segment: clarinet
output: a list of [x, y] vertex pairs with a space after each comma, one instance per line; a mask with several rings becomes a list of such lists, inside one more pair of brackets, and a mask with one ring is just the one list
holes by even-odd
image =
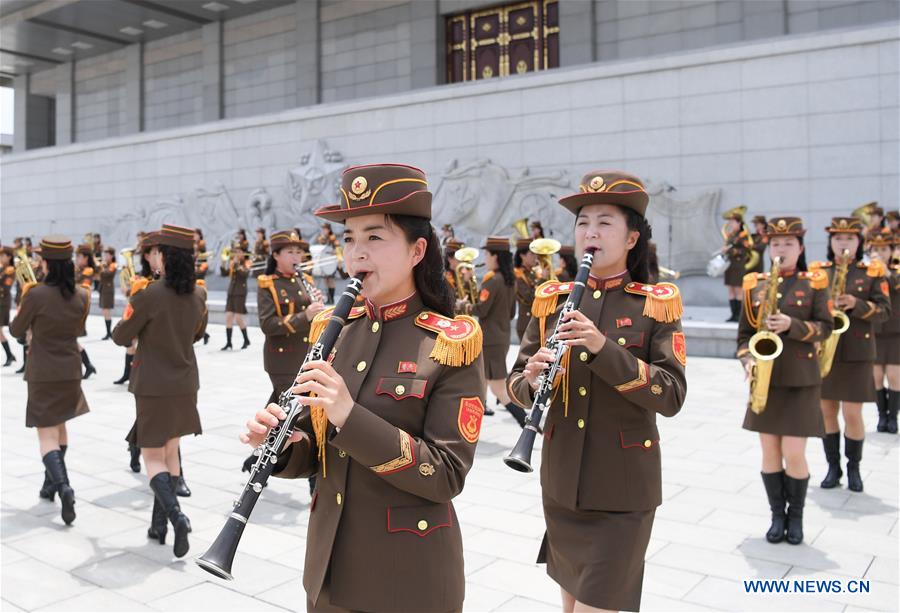
[[295, 266], [295, 270], [303, 285], [307, 293], [314, 302], [323, 302], [323, 297], [319, 289], [308, 282], [299, 266], [300, 265]]
[[[250, 472], [250, 476], [240, 496], [234, 503], [234, 508], [216, 539], [207, 552], [195, 560], [201, 568], [220, 578], [232, 580], [231, 568], [240, 539], [256, 503], [274, 469], [280, 453], [291, 435], [302, 412], [309, 407], [298, 402], [289, 388], [279, 396], [279, 405], [287, 416], [270, 430], [265, 439], [254, 452], [258, 457]], [[310, 361], [326, 359], [335, 344], [361, 289], [365, 272], [352, 278], [340, 297], [329, 319], [327, 326], [315, 344], [309, 350], [299, 371]]]
[[585, 286], [593, 262], [594, 252], [590, 249], [584, 255], [574, 282], [574, 287], [562, 309], [554, 330], [545, 345], [554, 354], [550, 368], [540, 374], [530, 414], [515, 446], [508, 456], [504, 458], [504, 463], [511, 468], [520, 472], [532, 472], [531, 457], [536, 436], [540, 431], [540, 426], [543, 414], [549, 407], [554, 382], [561, 367], [561, 362], [568, 348], [564, 343], [556, 338], [559, 327], [564, 321], [566, 314], [578, 309], [585, 290]]

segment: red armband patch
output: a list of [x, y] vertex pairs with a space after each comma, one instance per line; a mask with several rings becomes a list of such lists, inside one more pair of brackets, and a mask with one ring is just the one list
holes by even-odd
[[458, 424], [459, 430], [464, 439], [469, 442], [474, 444], [478, 440], [484, 412], [484, 408], [481, 400], [477, 397], [465, 397], [460, 400], [458, 419]]
[[485, 289], [482, 289], [479, 295], [479, 301], [484, 302], [489, 298], [490, 294], [489, 290]]
[[682, 332], [675, 332], [672, 336], [672, 341], [673, 353], [678, 361], [684, 366], [686, 366], [686, 343], [684, 335]]
[[132, 316], [134, 312], [132, 305], [130, 303], [128, 304], [127, 304], [123, 314], [123, 320], [125, 321], [129, 320]]

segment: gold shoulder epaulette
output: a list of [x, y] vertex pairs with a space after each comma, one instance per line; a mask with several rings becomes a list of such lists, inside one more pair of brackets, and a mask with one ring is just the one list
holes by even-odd
[[149, 286], [150, 280], [146, 278], [141, 277], [133, 279], [130, 290], [130, 296], [133, 296], [144, 289]]
[[92, 276], [94, 273], [94, 269], [91, 267], [85, 267], [82, 271], [82, 275], [86, 277]]
[[514, 268], [514, 275], [517, 279], [521, 279], [524, 280], [525, 278], [525, 273], [523, 269], [519, 267], [515, 267], [517, 268]]
[[483, 338], [481, 328], [475, 319], [466, 315], [461, 315], [454, 318], [450, 318], [431, 311], [424, 311], [415, 318], [416, 325], [438, 334], [435, 345], [429, 357], [442, 364], [456, 367], [470, 364], [481, 354]]
[[263, 274], [257, 278], [257, 284], [259, 289], [269, 289], [274, 285], [272, 276]]
[[886, 272], [886, 268], [883, 261], [877, 259], [873, 259], [866, 267], [868, 271], [866, 273], [868, 277], [880, 277], [885, 276]]
[[655, 320], [666, 323], [677, 321], [683, 315], [683, 306], [679, 289], [672, 283], [646, 284], [632, 282], [625, 285], [625, 292], [633, 294], [642, 295], [646, 298], [642, 314]]
[[571, 293], [575, 286], [574, 282], [551, 281], [543, 283], [535, 289], [535, 295], [531, 310], [532, 315], [539, 318], [548, 317], [556, 311], [558, 300], [558, 296]]
[[767, 273], [758, 273], [752, 272], [746, 274], [743, 278], [743, 285], [742, 283], [743, 290], [747, 291], [752, 290], [756, 288], [760, 279], [764, 279], [767, 277]]
[[[333, 306], [322, 310], [314, 317], [310, 325], [309, 341], [310, 345], [316, 343], [327, 326], [335, 307]], [[348, 316], [348, 320], [353, 320], [365, 315], [366, 311], [365, 306], [357, 306], [352, 308]]]
[[4, 274], [8, 275], [12, 275], [15, 274], [15, 267], [13, 266], [6, 266], [4, 270]]
[[816, 270], [820, 269], [829, 268], [833, 266], [833, 262], [825, 260], [827, 261], [814, 261], [809, 264], [808, 268], [811, 270]]
[[494, 277], [495, 276], [495, 272], [493, 271], [489, 271], [483, 276], [482, 280], [482, 284], [488, 281]]
[[812, 288], [818, 290], [827, 288], [829, 285], [827, 274], [821, 269], [817, 269], [799, 273], [800, 278], [808, 279]]
[[205, 288], [206, 286], [206, 284], [204, 279], [199, 279], [197, 280], [196, 281], [196, 285]]

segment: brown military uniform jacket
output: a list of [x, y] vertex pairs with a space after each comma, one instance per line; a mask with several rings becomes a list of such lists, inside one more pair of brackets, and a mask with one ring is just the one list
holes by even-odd
[[[834, 358], [834, 362], [874, 362], [876, 355], [875, 334], [873, 325], [885, 321], [890, 317], [891, 309], [889, 293], [890, 291], [883, 264], [877, 261], [868, 266], [862, 262], [858, 263], [851, 262], [848, 270], [845, 293], [857, 297], [856, 307], [846, 312], [850, 321], [850, 328], [842, 334], [838, 342]], [[823, 270], [828, 276], [829, 288], [836, 268], [832, 263], [828, 261], [811, 263], [810, 268]]]
[[[890, 316], [882, 322], [874, 324], [874, 330], [877, 337], [893, 337], [900, 336], [900, 266], [892, 265], [886, 274], [886, 279], [888, 283], [891, 303]], [[899, 338], [893, 342], [900, 342]]]
[[193, 293], [178, 295], [162, 281], [151, 283], [144, 289], [132, 293], [122, 318], [116, 325], [112, 332], [113, 341], [120, 346], [130, 346], [134, 337], [139, 339], [132, 366], [129, 389], [133, 394], [141, 396], [179, 396], [194, 393], [199, 389], [199, 378], [193, 343], [202, 338], [207, 324], [206, 289], [200, 285], [196, 286]]
[[515, 286], [507, 286], [502, 275], [491, 271], [486, 274], [482, 282], [478, 303], [471, 308], [471, 312], [478, 317], [483, 333], [484, 345], [510, 345], [510, 323], [516, 312]]
[[[330, 603], [341, 608], [370, 611], [460, 611], [464, 596], [463, 552], [460, 528], [451, 500], [461, 492], [473, 459], [483, 413], [484, 384], [478, 324], [469, 317], [448, 318], [426, 311], [418, 294], [401, 302], [376, 308], [369, 303], [355, 309], [337, 344], [332, 363], [343, 378], [356, 403], [340, 432], [330, 424], [323, 450], [325, 465], [318, 461], [315, 440], [291, 445], [281, 458], [276, 476], [294, 478], [319, 473], [311, 506], [303, 582], [309, 601], [317, 602], [328, 571]], [[440, 361], [431, 357], [433, 352], [447, 350]], [[315, 319], [325, 321], [328, 310]]]
[[245, 260], [237, 265], [230, 263], [227, 269], [223, 269], [223, 274], [227, 274], [230, 278], [229, 285], [227, 291], [227, 295], [233, 297], [245, 298], [248, 292], [247, 284], [249, 273], [248, 264], [244, 264]]
[[[636, 511], [653, 509], [662, 502], [660, 439], [656, 424], [657, 413], [670, 417], [680, 412], [686, 393], [686, 348], [680, 322], [681, 300], [674, 284], [647, 285], [632, 283], [628, 272], [606, 279], [590, 278], [579, 309], [608, 339], [596, 356], [580, 346], [571, 347], [565, 367], [568, 372], [561, 378], [545, 422], [541, 472], [542, 491], [559, 504], [571, 510]], [[546, 310], [546, 336], [551, 334], [573, 284], [548, 281], [537, 289], [534, 318], [528, 326], [518, 357], [506, 384], [515, 403], [530, 409], [534, 392], [522, 373], [528, 359], [543, 345], [540, 324]], [[646, 308], [661, 320], [642, 314]]]
[[8, 328], [14, 337], [24, 337], [30, 327], [32, 332], [24, 380], [32, 383], [41, 382], [80, 380], [82, 375], [80, 353], [76, 337], [84, 335], [85, 321], [90, 308], [91, 298], [90, 291], [82, 287], [76, 286], [74, 295], [68, 299], [64, 299], [57, 287], [39, 284], [26, 291], [16, 315]]
[[[11, 265], [4, 267], [0, 274], [0, 311], [6, 312], [8, 318], [8, 312], [11, 308], [12, 300], [12, 287], [16, 281], [15, 272], [15, 267]], [[7, 325], [5, 323], [1, 325]]]
[[114, 303], [114, 296], [115, 292], [114, 287], [116, 272], [116, 263], [111, 263], [108, 265], [101, 265], [99, 273], [99, 291], [101, 300], [101, 304], [105, 303]]
[[757, 273], [761, 273], [764, 271], [765, 261], [765, 252], [768, 246], [768, 238], [765, 234], [752, 233], [753, 246], [752, 249], [758, 253], [758, 259], [756, 265], [750, 270], [747, 272]]
[[[774, 387], [800, 387], [820, 385], [821, 379], [818, 362], [817, 344], [829, 337], [834, 326], [825, 273], [784, 271], [781, 275], [782, 281], [779, 285], [778, 311], [791, 317], [791, 325], [788, 331], [780, 335], [783, 342], [782, 354], [774, 360], [770, 385]], [[762, 302], [766, 296], [769, 273], [749, 273], [744, 280], [744, 305], [738, 329], [738, 344], [737, 357], [744, 361], [751, 358], [748, 347], [749, 338], [757, 332], [757, 318]]]
[[[258, 280], [257, 303], [260, 326], [266, 337], [264, 349], [264, 368], [268, 374], [296, 375], [308, 351], [310, 321], [305, 308], [313, 302], [302, 282], [296, 275], [284, 276], [277, 272], [272, 275], [259, 275]], [[314, 280], [307, 275], [307, 281], [312, 284]]]

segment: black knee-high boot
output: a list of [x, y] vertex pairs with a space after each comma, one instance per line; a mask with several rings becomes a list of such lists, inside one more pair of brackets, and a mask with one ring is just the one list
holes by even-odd
[[21, 367], [16, 371], [16, 374], [22, 374], [25, 372], [26, 368], [29, 345], [23, 343], [23, 358]]
[[729, 303], [731, 315], [727, 322], [738, 322], [740, 313], [741, 301], [734, 299], [730, 299]]
[[830, 489], [838, 486], [843, 473], [840, 466], [840, 431], [833, 433], [827, 433], [823, 439], [823, 444], [826, 460], [828, 464], [828, 470], [826, 475], [820, 485], [821, 488]]
[[108, 340], [112, 338], [111, 333], [111, 320], [106, 318], [105, 323], [106, 331], [106, 335], [101, 339], [103, 340]]
[[139, 473], [141, 469], [140, 458], [140, 448], [137, 446], [130, 443], [129, 442], [128, 449], [130, 456], [130, 469], [135, 473]]
[[150, 486], [169, 521], [172, 523], [175, 534], [174, 553], [176, 557], [183, 557], [189, 550], [188, 532], [189, 530], [187, 518], [182, 512], [174, 488], [174, 483], [169, 472], [160, 472], [150, 480]]
[[119, 379], [112, 382], [117, 385], [121, 385], [129, 381], [130, 377], [131, 369], [134, 357], [132, 354], [125, 353], [125, 366], [123, 374]]
[[877, 424], [876, 430], [879, 432], [887, 432], [888, 416], [888, 388], [876, 389], [876, 404], [879, 418]]
[[180, 446], [178, 449], [179, 467], [180, 473], [176, 478], [174, 478], [176, 495], [183, 497], [190, 497], [192, 492], [187, 485], [184, 479], [182, 460]]
[[165, 511], [154, 494], [154, 498], [151, 517], [151, 524], [147, 532], [148, 539], [158, 540], [160, 545], [164, 545], [166, 537], [168, 521]]
[[245, 349], [250, 346], [250, 342], [246, 328], [240, 328], [243, 338], [243, 344], [241, 348], [242, 350]]
[[766, 540], [770, 543], [779, 543], [784, 541], [787, 522], [785, 492], [785, 471], [781, 471], [773, 473], [760, 472], [766, 492], [771, 512], [771, 523], [766, 535]]
[[526, 411], [514, 403], [510, 402], [504, 406], [507, 410], [513, 417], [520, 426], [520, 427], [524, 428], [526, 421]]
[[225, 331], [226, 333], [226, 339], [227, 341], [225, 346], [223, 346], [221, 350], [227, 350], [232, 349], [232, 327], [227, 327]]
[[[53, 483], [47, 470], [45, 468], [45, 475], [44, 482], [39, 492], [40, 498], [46, 499], [52, 502], [54, 499], [57, 487]], [[67, 445], [60, 445], [60, 454], [64, 461], [67, 448]]]
[[6, 367], [10, 365], [17, 360], [12, 353], [8, 341], [3, 341], [2, 344], [6, 357], [5, 363], [1, 366]]
[[900, 410], [900, 390], [887, 390], [887, 423], [886, 432], [893, 434], [897, 434], [898, 432], [897, 417]]
[[71, 525], [76, 517], [74, 509], [75, 501], [74, 492], [69, 483], [67, 472], [60, 450], [54, 450], [47, 453], [43, 458], [43, 462], [48, 473], [59, 494], [62, 507], [61, 514], [61, 518], [67, 525]]
[[96, 373], [97, 371], [91, 362], [86, 350], [82, 349], [81, 352], [81, 359], [85, 369], [82, 379], [88, 379], [91, 375]]
[[330, 304], [334, 304], [335, 288], [331, 287], [327, 288], [328, 292], [328, 303]]
[[802, 479], [795, 479], [785, 474], [784, 479], [785, 490], [788, 504], [787, 511], [787, 540], [790, 544], [797, 545], [803, 542], [803, 528], [802, 524], [803, 514], [803, 510], [808, 487], [809, 477]]
[[845, 437], [845, 456], [847, 459], [847, 465], [848, 487], [851, 491], [858, 492], [863, 492], [863, 482], [859, 470], [859, 464], [861, 460], [864, 440], [856, 440]]

